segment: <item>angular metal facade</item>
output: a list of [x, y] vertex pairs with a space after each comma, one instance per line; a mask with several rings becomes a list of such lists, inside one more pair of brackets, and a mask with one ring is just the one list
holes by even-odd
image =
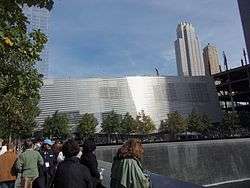
[[[133, 77], [116, 78], [104, 79], [100, 78], [78, 79], [47, 79], [41, 91], [41, 96], [40, 107], [41, 111], [40, 115], [37, 119], [39, 124], [41, 125], [46, 117], [50, 116], [56, 111], [69, 113], [78, 112], [81, 114], [88, 113], [93, 113], [98, 119], [100, 123], [104, 114], [113, 110], [121, 114], [128, 112], [134, 116], [142, 110], [151, 117], [158, 128], [161, 120], [166, 119], [169, 112], [177, 111], [186, 116], [194, 109], [199, 112], [206, 113], [214, 123], [221, 121], [221, 113], [215, 87], [212, 79], [207, 77], [161, 77], [139, 76], [135, 76]], [[98, 131], [101, 130], [99, 126]]]

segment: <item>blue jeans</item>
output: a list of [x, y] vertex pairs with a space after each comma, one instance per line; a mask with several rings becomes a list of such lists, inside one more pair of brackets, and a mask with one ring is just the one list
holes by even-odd
[[14, 188], [15, 186], [15, 181], [10, 181], [8, 182], [1, 182], [0, 184], [0, 188]]

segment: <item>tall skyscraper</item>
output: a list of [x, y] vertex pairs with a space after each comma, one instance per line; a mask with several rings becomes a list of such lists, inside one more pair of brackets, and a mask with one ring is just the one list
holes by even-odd
[[194, 28], [191, 24], [192, 23], [182, 22], [177, 27], [177, 39], [175, 42], [175, 48], [176, 58], [178, 73], [179, 76], [198, 76], [205, 75], [204, 63], [203, 60], [199, 41]]
[[250, 1], [248, 0], [238, 0], [239, 9], [241, 17], [242, 24], [245, 38], [248, 54], [248, 58], [250, 62]]
[[219, 62], [219, 58], [218, 51], [216, 47], [209, 44], [203, 49], [203, 56], [205, 68], [205, 74], [208, 75], [212, 75], [220, 72]]
[[[44, 33], [45, 33], [48, 38], [49, 38], [49, 14], [50, 14], [48, 10], [44, 8], [34, 7], [35, 6], [31, 7], [25, 6], [23, 8], [24, 14], [28, 17], [28, 21], [31, 23], [27, 26], [29, 32], [30, 32], [35, 29], [39, 29]], [[40, 60], [37, 64], [37, 67], [40, 73], [44, 75], [44, 77], [47, 77], [48, 76], [49, 66], [49, 59], [48, 44], [46, 44], [44, 49], [41, 55], [41, 62]]]

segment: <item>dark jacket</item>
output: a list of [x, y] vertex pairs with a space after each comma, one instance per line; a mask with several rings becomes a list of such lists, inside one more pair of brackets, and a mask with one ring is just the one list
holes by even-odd
[[90, 171], [92, 177], [99, 179], [100, 177], [100, 175], [98, 169], [98, 165], [96, 157], [92, 152], [87, 152], [89, 153], [83, 153], [81, 157], [81, 162], [80, 160], [81, 164], [82, 164], [88, 167]]
[[54, 175], [57, 164], [57, 159], [52, 150], [51, 149], [47, 151], [43, 151], [43, 150], [40, 152], [42, 157], [43, 157], [44, 161], [44, 168], [43, 170], [46, 175], [52, 176]]
[[44, 162], [44, 164], [43, 166], [39, 168], [39, 176], [33, 183], [33, 188], [49, 188], [52, 183], [53, 179], [53, 178], [55, 174], [57, 163], [57, 159], [52, 150], [51, 149], [47, 151], [41, 150], [40, 153], [43, 158]]
[[57, 169], [53, 183], [54, 183], [54, 188], [93, 188], [93, 185], [91, 175], [88, 168], [80, 163], [79, 159], [77, 157], [73, 157], [71, 158], [65, 159], [64, 161], [59, 164]]

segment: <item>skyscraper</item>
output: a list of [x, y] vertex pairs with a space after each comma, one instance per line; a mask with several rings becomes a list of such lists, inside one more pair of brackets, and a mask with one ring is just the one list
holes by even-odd
[[203, 50], [203, 56], [205, 68], [205, 74], [208, 75], [212, 75], [220, 72], [219, 62], [219, 58], [218, 51], [216, 47], [211, 45], [208, 42], [208, 44]]
[[175, 42], [175, 48], [176, 58], [178, 73], [179, 76], [198, 76], [205, 75], [204, 63], [203, 60], [199, 41], [194, 28], [191, 24], [192, 23], [182, 22], [177, 27], [177, 39]]
[[[29, 32], [30, 32], [35, 29], [39, 29], [44, 33], [45, 33], [48, 38], [49, 36], [49, 11], [46, 9], [45, 8], [33, 7], [24, 6], [23, 9], [24, 13], [28, 18], [29, 24], [27, 27]], [[40, 73], [44, 75], [44, 77], [47, 77], [48, 76], [49, 64], [48, 44], [46, 44], [44, 49], [41, 55], [41, 59], [43, 59], [37, 63], [37, 67]]]
[[250, 62], [250, 1], [248, 0], [238, 0], [239, 9], [241, 17], [242, 24], [245, 38], [248, 54], [248, 58]]

